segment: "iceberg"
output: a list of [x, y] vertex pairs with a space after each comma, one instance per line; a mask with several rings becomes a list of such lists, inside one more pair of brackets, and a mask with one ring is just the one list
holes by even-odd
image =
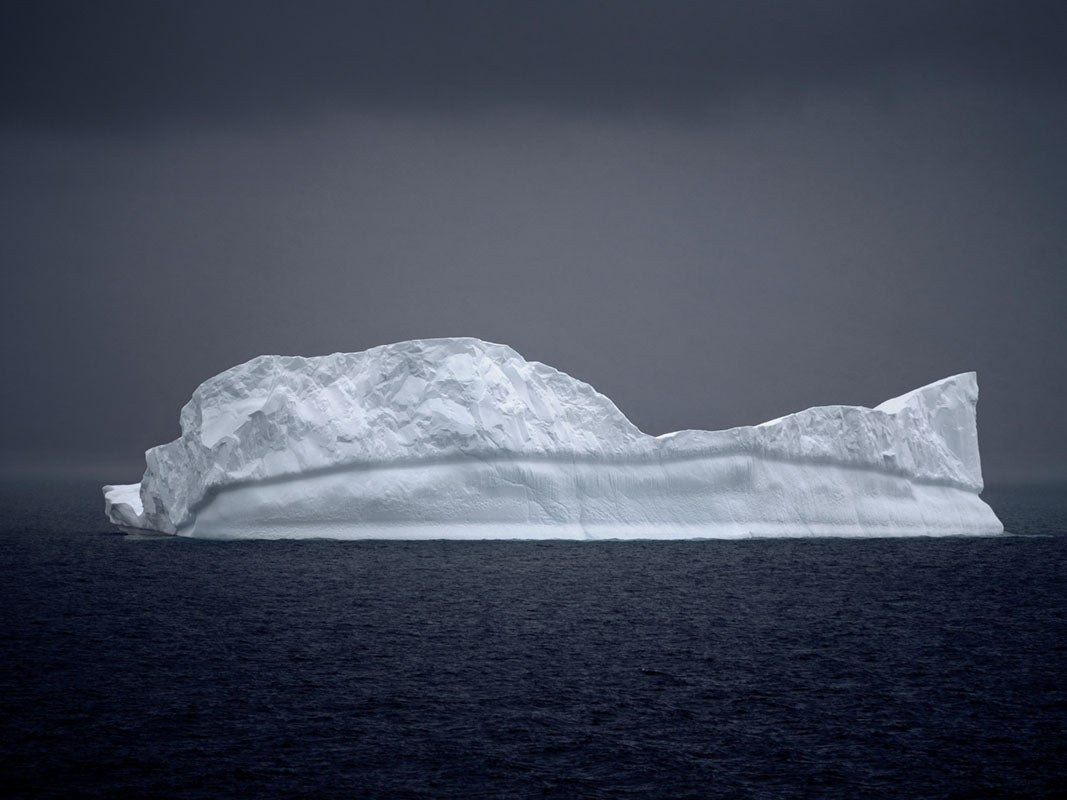
[[322, 357], [260, 356], [203, 382], [180, 412], [181, 437], [146, 452], [146, 469], [140, 484], [104, 486], [106, 516], [117, 526], [206, 538], [575, 538], [732, 538], [754, 536], [878, 536], [1001, 533], [1004, 527], [980, 496], [983, 487], [976, 425], [977, 381], [974, 373], [957, 374], [869, 408], [849, 406], [816, 407], [758, 425], [719, 431], [686, 430], [655, 436], [643, 433], [606, 397], [587, 384], [540, 362], [526, 360], [510, 347], [473, 338], [444, 338], [408, 341]]

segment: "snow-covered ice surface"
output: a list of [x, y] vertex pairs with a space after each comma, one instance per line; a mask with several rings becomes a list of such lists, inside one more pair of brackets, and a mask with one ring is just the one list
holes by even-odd
[[641, 433], [609, 399], [588, 385], [544, 364], [525, 360], [509, 347], [466, 337], [410, 341], [314, 358], [261, 356], [203, 382], [181, 412], [181, 437], [146, 452], [147, 468], [140, 484], [103, 487], [107, 517], [118, 526], [209, 538], [670, 538], [817, 535], [875, 536], [1000, 533], [1004, 527], [979, 496], [982, 483], [975, 414], [978, 391], [974, 372], [953, 376], [888, 401], [874, 409], [848, 406], [816, 407], [759, 425], [720, 431], [680, 431], [656, 437]]

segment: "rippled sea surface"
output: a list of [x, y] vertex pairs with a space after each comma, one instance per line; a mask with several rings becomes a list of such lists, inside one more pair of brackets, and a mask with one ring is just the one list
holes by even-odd
[[932, 798], [1057, 797], [1067, 788], [1067, 488], [988, 491], [986, 496], [1014, 536], [987, 538], [837, 539], [644, 542], [210, 542], [118, 536], [104, 522], [96, 486], [28, 483], [0, 486], [0, 781], [4, 795], [20, 797], [671, 798]]

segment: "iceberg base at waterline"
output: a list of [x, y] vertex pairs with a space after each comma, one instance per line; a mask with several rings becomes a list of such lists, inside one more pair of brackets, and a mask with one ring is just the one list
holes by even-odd
[[868, 536], [996, 534], [1003, 526], [980, 496], [982, 486], [975, 413], [978, 387], [973, 372], [947, 378], [870, 409], [851, 406], [818, 407], [760, 425], [721, 431], [682, 431], [655, 437], [640, 432], [608, 399], [584, 383], [538, 362], [526, 361], [511, 349], [472, 338], [404, 341], [358, 353], [316, 357], [260, 357], [204, 382], [182, 411], [182, 437], [146, 453], [147, 469], [140, 484], [104, 487], [106, 514], [115, 525], [204, 538], [497, 539], [736, 538], [754, 536]]
[[[988, 506], [972, 493], [957, 487], [910, 482], [904, 477], [834, 465], [807, 465], [734, 455], [642, 464], [627, 464], [505, 460], [479, 460], [381, 467], [353, 467], [227, 487], [212, 492], [179, 534], [209, 538], [466, 539], [499, 538], [537, 539], [734, 538], [754, 536], [875, 536], [998, 533], [1003, 530]], [[112, 522], [134, 528], [140, 524], [138, 516], [119, 516], [113, 503]]]

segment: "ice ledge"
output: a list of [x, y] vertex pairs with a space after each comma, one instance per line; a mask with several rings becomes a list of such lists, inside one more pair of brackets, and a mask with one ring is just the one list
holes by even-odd
[[124, 485], [107, 485], [103, 487], [105, 502], [105, 513], [108, 519], [115, 524], [126, 527], [143, 527], [144, 518], [142, 502], [140, 497], [141, 483]]

